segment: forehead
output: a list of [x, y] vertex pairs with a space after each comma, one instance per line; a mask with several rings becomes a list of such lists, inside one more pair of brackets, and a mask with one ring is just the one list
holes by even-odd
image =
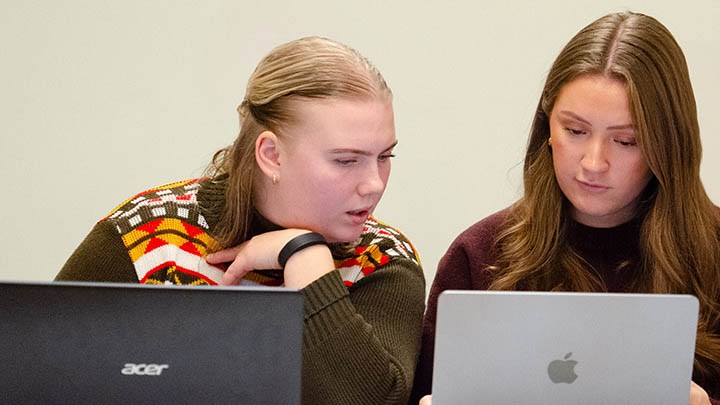
[[630, 111], [625, 83], [620, 79], [599, 75], [586, 75], [574, 79], [562, 86], [558, 94], [553, 107], [553, 112], [569, 109], [576, 113], [582, 113], [592, 115], [606, 115], [611, 114], [620, 117], [630, 117]]
[[296, 102], [293, 110], [295, 117], [294, 122], [288, 125], [285, 132], [293, 142], [299, 142], [303, 144], [339, 144], [338, 148], [345, 143], [359, 144], [390, 143], [395, 142], [394, 117], [391, 99], [382, 98], [341, 99], [306, 99]]

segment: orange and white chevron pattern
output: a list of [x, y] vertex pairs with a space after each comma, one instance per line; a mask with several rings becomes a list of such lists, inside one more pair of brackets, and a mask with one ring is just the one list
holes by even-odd
[[[162, 284], [196, 284], [215, 285], [220, 281], [225, 268], [208, 264], [204, 259], [210, 249], [215, 247], [217, 242], [208, 234], [208, 225], [200, 212], [197, 202], [198, 178], [170, 184], [152, 189], [139, 194], [120, 205], [104, 219], [114, 223], [127, 249], [141, 283]], [[395, 259], [408, 259], [419, 264], [417, 252], [404, 235], [393, 228], [371, 217], [366, 222], [363, 232], [352, 257], [334, 261], [346, 285], [350, 286], [380, 267]], [[282, 271], [264, 271], [252, 271], [241, 281], [241, 285], [258, 285], [279, 286], [283, 284]]]

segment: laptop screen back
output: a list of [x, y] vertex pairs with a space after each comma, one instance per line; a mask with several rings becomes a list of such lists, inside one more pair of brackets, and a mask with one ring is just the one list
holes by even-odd
[[680, 404], [688, 402], [694, 352], [698, 307], [697, 298], [690, 296], [665, 295], [461, 291], [446, 291], [440, 295], [438, 303], [433, 380], [433, 405], [470, 403], [527, 404], [546, 403]]
[[303, 298], [299, 291], [266, 287], [200, 287], [97, 283], [0, 283], [0, 361], [5, 371], [0, 377], [0, 389], [5, 401], [23, 403], [133, 403], [138, 402], [292, 404], [300, 403], [302, 352]]

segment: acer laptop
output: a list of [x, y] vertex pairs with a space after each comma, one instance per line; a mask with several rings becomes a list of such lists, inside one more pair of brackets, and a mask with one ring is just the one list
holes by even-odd
[[694, 296], [624, 294], [461, 291], [445, 291], [439, 295], [435, 344], [433, 383], [433, 405], [490, 403], [495, 404], [688, 404], [694, 353], [699, 301]]
[[0, 287], [0, 388], [3, 403], [227, 403], [250, 404], [299, 404], [301, 397], [303, 298], [299, 291], [274, 287], [157, 286], [133, 284], [56, 282], [42, 283], [14, 283], [2, 282]]

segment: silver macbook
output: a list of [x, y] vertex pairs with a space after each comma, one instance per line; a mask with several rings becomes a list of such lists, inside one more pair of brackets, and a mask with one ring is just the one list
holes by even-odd
[[433, 405], [489, 403], [494, 404], [688, 404], [693, 363], [698, 311], [698, 299], [688, 295], [667, 295], [462, 291], [445, 291], [439, 296], [436, 331], [433, 382]]
[[3, 403], [193, 403], [300, 404], [301, 394], [303, 299], [300, 291], [269, 287], [201, 287], [98, 283], [5, 283], [0, 283], [0, 387]]

